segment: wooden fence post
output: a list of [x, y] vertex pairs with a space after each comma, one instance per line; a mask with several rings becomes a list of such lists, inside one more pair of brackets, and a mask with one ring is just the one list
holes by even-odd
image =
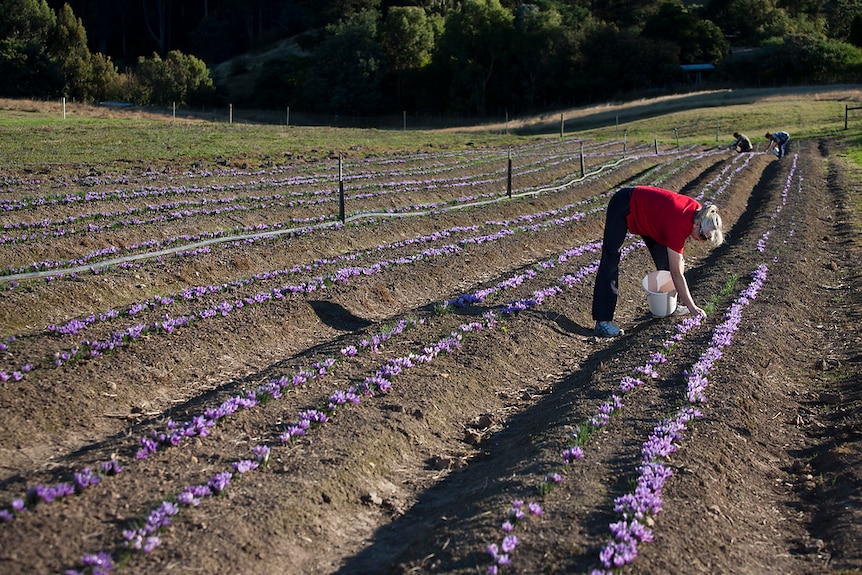
[[584, 147], [583, 140], [580, 144], [580, 165], [581, 177], [585, 177], [585, 164], [584, 151]]
[[508, 153], [508, 160], [507, 183], [507, 194], [510, 199], [512, 196], [512, 165], [511, 152], [511, 148], [509, 148]]
[[851, 110], [857, 110], [862, 109], [862, 106], [853, 107], [849, 107], [851, 106], [845, 104], [845, 109], [844, 130], [848, 129], [848, 112]]
[[342, 157], [343, 156], [339, 155], [338, 167], [339, 193], [339, 218], [344, 225], [346, 221], [345, 203], [344, 192], [343, 174], [342, 165]]

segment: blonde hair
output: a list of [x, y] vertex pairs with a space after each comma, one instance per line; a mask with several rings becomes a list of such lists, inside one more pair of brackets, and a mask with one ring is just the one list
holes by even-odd
[[723, 223], [716, 206], [711, 204], [705, 206], [695, 214], [694, 225], [699, 226], [700, 232], [714, 248], [723, 244], [724, 240]]

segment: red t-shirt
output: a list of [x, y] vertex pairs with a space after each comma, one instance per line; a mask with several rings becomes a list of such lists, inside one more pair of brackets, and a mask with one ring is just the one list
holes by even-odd
[[648, 237], [665, 246], [679, 253], [683, 253], [685, 242], [692, 232], [695, 213], [702, 207], [694, 198], [668, 190], [651, 186], [636, 186], [633, 191], [630, 202], [630, 212], [626, 219], [628, 229], [631, 233]]

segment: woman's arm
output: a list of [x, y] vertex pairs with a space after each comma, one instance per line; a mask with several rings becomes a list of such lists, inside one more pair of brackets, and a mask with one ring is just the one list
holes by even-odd
[[695, 304], [684, 276], [684, 259], [682, 254], [667, 247], [670, 272], [679, 298], [684, 305], [689, 309], [691, 313], [700, 315], [706, 317], [706, 312]]

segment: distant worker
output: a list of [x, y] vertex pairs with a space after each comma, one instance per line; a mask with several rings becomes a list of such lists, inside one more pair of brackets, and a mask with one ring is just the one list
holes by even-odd
[[622, 187], [613, 195], [607, 208], [601, 256], [595, 280], [592, 313], [595, 322], [594, 335], [601, 337], [614, 337], [622, 335], [623, 331], [612, 322], [618, 298], [619, 266], [622, 246], [628, 233], [640, 235], [648, 248], [657, 270], [669, 271], [680, 299], [690, 312], [704, 317], [707, 313], [695, 304], [684, 276], [683, 250], [687, 239], [708, 242], [715, 248], [724, 242], [723, 223], [715, 205], [702, 205], [691, 197], [653, 186]]
[[731, 147], [734, 150], [739, 153], [752, 152], [752, 145], [750, 139], [745, 135], [734, 131], [733, 136], [735, 140]]
[[786, 155], [790, 137], [789, 133], [782, 131], [771, 133], [767, 131], [766, 137], [769, 141], [769, 146], [768, 150], [778, 156], [778, 158], [782, 158]]

